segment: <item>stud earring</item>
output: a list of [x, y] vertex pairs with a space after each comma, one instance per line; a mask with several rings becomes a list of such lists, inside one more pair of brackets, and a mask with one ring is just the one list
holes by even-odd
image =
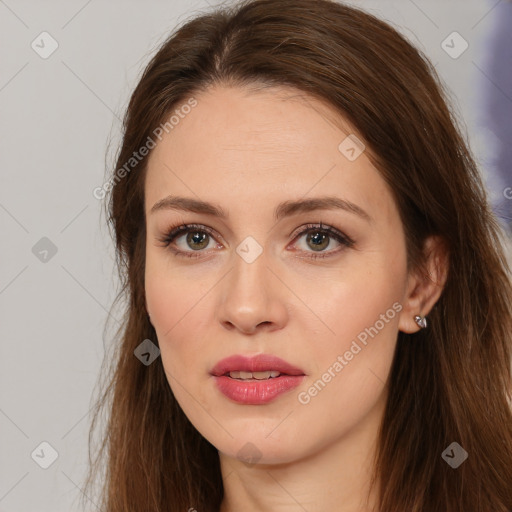
[[420, 328], [426, 328], [427, 326], [427, 321], [426, 317], [421, 317], [423, 316], [416, 315], [414, 318], [415, 321]]

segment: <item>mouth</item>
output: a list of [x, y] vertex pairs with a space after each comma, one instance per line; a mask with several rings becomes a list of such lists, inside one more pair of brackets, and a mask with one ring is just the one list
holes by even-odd
[[267, 354], [260, 354], [260, 355], [249, 357], [238, 355], [231, 356], [218, 362], [211, 371], [211, 375], [219, 377], [224, 376], [239, 380], [266, 380], [280, 377], [281, 376], [301, 376], [306, 375], [302, 370], [275, 356]]
[[233, 379], [244, 381], [258, 381], [272, 379], [279, 377], [281, 375], [287, 375], [275, 370], [268, 371], [257, 372], [235, 371], [230, 371], [229, 373], [225, 373], [224, 376], [227, 376]]
[[305, 376], [303, 371], [281, 359], [271, 355], [263, 354], [253, 357], [248, 357], [237, 355], [219, 361], [211, 371], [218, 389], [224, 396], [236, 403], [246, 405], [262, 405], [268, 403], [299, 385]]

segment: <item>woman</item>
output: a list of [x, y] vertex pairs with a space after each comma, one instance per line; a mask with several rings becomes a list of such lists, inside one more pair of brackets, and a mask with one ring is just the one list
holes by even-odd
[[433, 66], [389, 25], [357, 9], [326, 0], [254, 0], [192, 19], [170, 37], [150, 62], [129, 102], [116, 170], [109, 183], [109, 219], [114, 230], [120, 273], [129, 302], [108, 387], [97, 407], [110, 407], [109, 423], [90, 478], [98, 473], [102, 456], [107, 457], [102, 506], [104, 511], [283, 511], [512, 511], [511, 284], [497, 221], [491, 213], [476, 165], [450, 112]]

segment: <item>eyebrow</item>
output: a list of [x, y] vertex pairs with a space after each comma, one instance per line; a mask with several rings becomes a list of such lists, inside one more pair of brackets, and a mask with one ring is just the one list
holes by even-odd
[[[314, 211], [323, 209], [330, 210], [343, 210], [356, 215], [369, 222], [373, 220], [367, 212], [357, 205], [347, 200], [339, 198], [335, 196], [324, 196], [315, 198], [296, 200], [290, 200], [280, 203], [274, 211], [274, 220], [277, 221], [284, 217], [291, 216], [295, 214]], [[202, 214], [211, 215], [223, 219], [228, 219], [229, 215], [219, 205], [192, 198], [170, 195], [155, 203], [151, 209], [150, 213], [163, 210], [173, 210], [198, 213]]]

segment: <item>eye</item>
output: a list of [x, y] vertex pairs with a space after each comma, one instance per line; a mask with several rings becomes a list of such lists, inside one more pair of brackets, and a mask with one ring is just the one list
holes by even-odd
[[[193, 258], [201, 256], [201, 252], [209, 245], [210, 238], [213, 238], [213, 234], [212, 230], [204, 226], [196, 224], [187, 224], [169, 228], [165, 236], [160, 240], [163, 244], [164, 247], [168, 247], [177, 256], [181, 256]], [[186, 234], [185, 241], [189, 248], [192, 247], [192, 252], [185, 249], [174, 248], [171, 244], [180, 246], [175, 241], [183, 237], [182, 233]]]
[[[164, 247], [169, 248], [176, 256], [193, 258], [200, 257], [202, 252], [207, 248], [214, 239], [213, 231], [209, 228], [205, 226], [197, 224], [185, 224], [170, 228], [163, 238], [160, 239]], [[318, 224], [309, 224], [303, 229], [295, 234], [294, 240], [307, 236], [305, 242], [309, 248], [313, 247], [313, 251], [302, 250], [308, 254], [306, 258], [316, 259], [329, 257], [340, 252], [344, 247], [352, 247], [355, 242], [349, 237], [331, 226], [325, 226], [322, 223]], [[328, 251], [324, 251], [325, 248], [330, 246], [332, 238], [343, 247], [341, 249]], [[184, 244], [180, 249], [179, 238], [185, 237]], [[187, 251], [187, 246], [193, 249]]]
[[[351, 247], [356, 243], [352, 239], [335, 228], [328, 226], [324, 226], [321, 222], [319, 225], [309, 224], [303, 230], [298, 233], [296, 238], [306, 237], [305, 241], [306, 247], [313, 248], [313, 253], [306, 252], [309, 254], [305, 257], [313, 259], [330, 257], [337, 254], [342, 251], [344, 246], [346, 249]], [[337, 250], [324, 251], [325, 248], [330, 246], [332, 238], [343, 247], [342, 248]]]

